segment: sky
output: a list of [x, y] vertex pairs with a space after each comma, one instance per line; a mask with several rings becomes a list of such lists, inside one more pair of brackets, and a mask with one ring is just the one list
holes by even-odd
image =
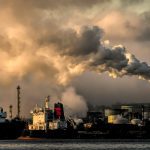
[[51, 97], [50, 104], [60, 100], [64, 103], [67, 114], [72, 114], [85, 115], [89, 104], [94, 106], [103, 105], [108, 105], [118, 103], [150, 102], [150, 49], [150, 0], [71, 0], [60, 0], [56, 1], [52, 0], [0, 0], [0, 72], [1, 76], [0, 81], [0, 104], [6, 111], [12, 103], [15, 117], [16, 109], [16, 89], [17, 85], [21, 85], [21, 116], [28, 116], [30, 111], [37, 103], [44, 106], [44, 100], [49, 94]]

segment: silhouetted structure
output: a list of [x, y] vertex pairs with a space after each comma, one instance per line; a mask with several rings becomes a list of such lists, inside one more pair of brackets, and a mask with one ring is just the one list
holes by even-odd
[[20, 118], [20, 102], [21, 104], [20, 99], [20, 89], [21, 89], [19, 85], [18, 84], [17, 91], [17, 117]]
[[9, 116], [11, 120], [13, 116], [12, 115], [12, 110], [13, 106], [11, 105], [10, 104], [9, 109], [10, 116]]

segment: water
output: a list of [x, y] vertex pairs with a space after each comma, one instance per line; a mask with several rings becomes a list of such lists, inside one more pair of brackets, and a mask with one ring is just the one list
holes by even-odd
[[109, 140], [82, 140], [77, 139], [75, 140], [54, 140], [48, 139], [50, 140], [42, 140], [38, 139], [40, 140], [6, 140], [0, 141], [0, 150], [150, 150], [150, 140], [137, 141], [137, 140], [133, 141], [125, 140], [127, 141], [121, 140], [123, 141]]

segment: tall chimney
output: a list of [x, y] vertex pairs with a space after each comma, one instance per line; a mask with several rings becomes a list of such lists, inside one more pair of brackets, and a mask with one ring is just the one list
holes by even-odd
[[17, 117], [20, 118], [20, 86], [18, 84], [17, 89]]
[[14, 106], [10, 105], [9, 108], [10, 117], [9, 115], [10, 119], [12, 119], [12, 107]]

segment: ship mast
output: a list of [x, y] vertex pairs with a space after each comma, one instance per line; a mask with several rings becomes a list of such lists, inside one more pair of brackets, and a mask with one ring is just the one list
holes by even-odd
[[17, 117], [20, 118], [20, 86], [18, 84], [17, 89]]

